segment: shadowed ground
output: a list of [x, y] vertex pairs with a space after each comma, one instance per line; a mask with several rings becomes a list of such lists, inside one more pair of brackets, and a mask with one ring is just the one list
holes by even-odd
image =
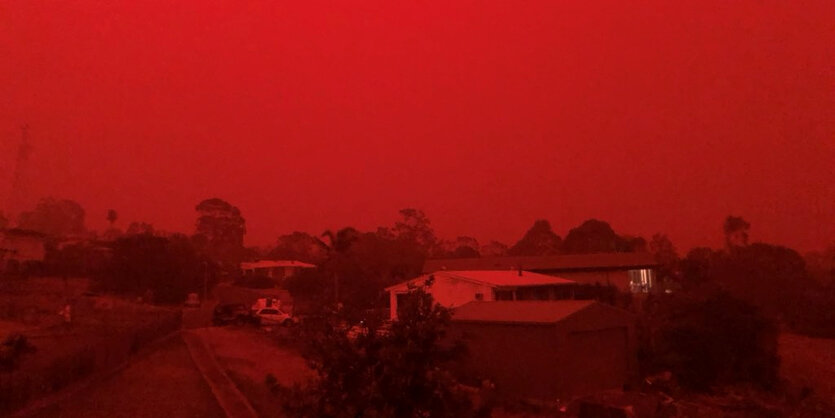
[[219, 417], [225, 416], [192, 360], [183, 341], [178, 337], [166, 342], [153, 352], [135, 362], [114, 376], [73, 395], [70, 399], [65, 400], [40, 411], [33, 416], [40, 417]]

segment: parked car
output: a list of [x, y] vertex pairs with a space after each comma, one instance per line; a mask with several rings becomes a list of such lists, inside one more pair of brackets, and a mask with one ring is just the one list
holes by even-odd
[[260, 325], [276, 325], [289, 326], [294, 324], [295, 320], [288, 314], [276, 308], [263, 308], [258, 310], [257, 310], [254, 316], [256, 322]]
[[219, 304], [214, 308], [212, 321], [214, 326], [219, 326], [231, 324], [236, 324], [241, 325], [252, 321], [252, 316], [248, 308], [243, 304]]
[[200, 307], [201, 303], [199, 297], [197, 293], [189, 293], [184, 304], [187, 307]]

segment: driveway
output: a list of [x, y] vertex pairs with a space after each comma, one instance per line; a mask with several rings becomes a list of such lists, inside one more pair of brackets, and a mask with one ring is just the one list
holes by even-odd
[[31, 416], [40, 417], [103, 417], [194, 417], [223, 418], [225, 415], [191, 358], [189, 352], [181, 338], [177, 336], [164, 343], [157, 349], [132, 363], [124, 369], [106, 380], [73, 394], [68, 398], [39, 411]]

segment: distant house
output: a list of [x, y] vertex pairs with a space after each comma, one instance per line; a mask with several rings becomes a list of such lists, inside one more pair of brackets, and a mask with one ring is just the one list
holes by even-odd
[[546, 400], [563, 399], [609, 389], [620, 389], [634, 377], [637, 369], [636, 352], [634, 340], [634, 317], [626, 311], [594, 301], [565, 300], [561, 301], [521, 301], [472, 302], [454, 309], [449, 335], [466, 343], [468, 352], [460, 364], [462, 374], [473, 379], [489, 379], [495, 383], [497, 395], [507, 398], [535, 398]]
[[655, 270], [658, 264], [650, 253], [598, 253], [596, 254], [579, 254], [546, 256], [492, 257], [457, 259], [439, 259], [427, 260], [424, 265], [423, 272], [428, 273], [446, 270], [454, 271], [461, 270], [524, 270], [571, 280], [581, 284], [591, 284], [612, 285], [623, 291], [630, 291], [636, 293], [646, 293], [651, 291], [656, 284]]
[[15, 228], [11, 229], [0, 230], [0, 272], [12, 274], [21, 273], [35, 269], [42, 265], [46, 256], [45, 235], [38, 232]]
[[244, 276], [263, 276], [268, 277], [276, 281], [280, 281], [287, 278], [298, 274], [301, 270], [306, 269], [315, 268], [316, 265], [301, 262], [294, 260], [260, 260], [253, 262], [245, 262], [241, 263], [241, 271]]
[[424, 285], [428, 279], [433, 278], [433, 285], [426, 289], [438, 304], [450, 308], [456, 307], [473, 301], [520, 300], [555, 300], [572, 298], [576, 283], [567, 279], [525, 271], [493, 270], [482, 271], [438, 271], [386, 288], [390, 298], [390, 319], [396, 319], [399, 304], [412, 287]]

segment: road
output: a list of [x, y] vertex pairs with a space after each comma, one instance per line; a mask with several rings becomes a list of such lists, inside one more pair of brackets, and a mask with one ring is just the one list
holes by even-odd
[[34, 417], [77, 417], [81, 418], [98, 417], [215, 417], [220, 418], [226, 417], [194, 363], [182, 339], [178, 335], [162, 344], [159, 348], [137, 360], [108, 380], [95, 384], [73, 395], [67, 399], [37, 412]]

